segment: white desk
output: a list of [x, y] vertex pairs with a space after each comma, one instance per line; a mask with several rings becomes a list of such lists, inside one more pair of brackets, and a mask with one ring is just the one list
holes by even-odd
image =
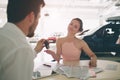
[[[90, 78], [87, 80], [120, 80], [120, 63], [111, 61], [103, 60], [98, 60], [97, 65], [97, 67], [104, 69], [104, 71], [99, 73], [98, 72], [96, 78]], [[58, 75], [60, 74], [56, 75], [55, 75], [43, 78], [37, 80], [79, 80], [81, 79], [73, 78], [69, 78], [63, 75]], [[71, 66], [71, 63], [74, 65], [79, 65], [77, 64], [84, 65], [88, 65], [88, 60], [83, 60], [85, 61], [75, 62], [68, 63], [70, 62], [67, 62], [63, 63], [69, 65], [70, 64]], [[108, 67], [111, 66], [112, 65], [112, 67]]]

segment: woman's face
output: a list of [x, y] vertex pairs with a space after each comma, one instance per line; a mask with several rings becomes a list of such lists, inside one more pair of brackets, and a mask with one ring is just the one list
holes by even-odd
[[79, 21], [75, 20], [72, 20], [68, 26], [68, 32], [71, 33], [76, 34], [78, 31], [79, 33], [80, 25]]

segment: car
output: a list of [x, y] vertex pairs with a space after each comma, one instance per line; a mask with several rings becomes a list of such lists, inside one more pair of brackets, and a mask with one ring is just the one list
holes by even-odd
[[56, 43], [57, 38], [63, 36], [64, 36], [63, 32], [54, 32], [47, 38], [49, 43]]
[[[92, 34], [86, 35], [83, 37], [83, 39], [88, 45], [92, 51], [96, 53], [99, 52], [114, 52], [117, 54], [115, 55], [120, 55], [120, 44], [116, 44], [117, 39], [118, 40], [120, 33], [120, 16], [115, 16], [117, 17], [111, 17], [106, 20], [107, 24], [104, 25], [99, 28], [96, 29]], [[97, 53], [96, 55], [98, 55]]]
[[56, 37], [48, 37], [48, 39], [47, 39], [49, 43], [56, 43]]

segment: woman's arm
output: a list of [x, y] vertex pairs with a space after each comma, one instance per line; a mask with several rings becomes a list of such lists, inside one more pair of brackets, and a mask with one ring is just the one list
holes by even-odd
[[120, 44], [120, 34], [116, 42], [116, 44]]
[[91, 59], [89, 64], [90, 66], [91, 67], [96, 67], [97, 65], [97, 58], [95, 54], [91, 55], [90, 56]]
[[60, 58], [61, 54], [61, 40], [59, 39], [57, 39], [56, 44], [56, 54], [54, 51], [50, 50], [45, 50], [45, 52], [49, 54], [59, 63]]
[[89, 47], [85, 41], [82, 42], [83, 44], [82, 43], [83, 47], [82, 48], [84, 51], [90, 58], [91, 59], [89, 65], [92, 67], [96, 67], [97, 65], [97, 56], [95, 54]]

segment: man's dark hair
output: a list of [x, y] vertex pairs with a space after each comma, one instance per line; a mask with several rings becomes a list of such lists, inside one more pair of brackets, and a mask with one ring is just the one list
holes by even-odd
[[40, 11], [40, 6], [43, 6], [41, 7], [45, 6], [44, 0], [8, 0], [7, 11], [7, 16], [8, 22], [16, 23], [24, 19], [29, 13], [33, 11], [35, 15], [36, 18], [37, 16]]

